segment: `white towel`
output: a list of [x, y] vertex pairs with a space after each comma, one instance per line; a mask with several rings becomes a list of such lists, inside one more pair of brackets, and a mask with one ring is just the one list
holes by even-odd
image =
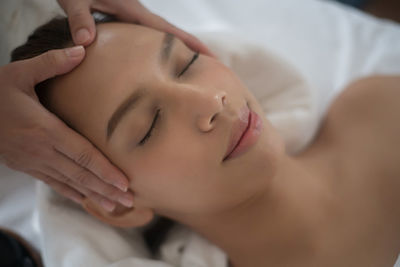
[[[318, 124], [329, 104], [348, 82], [359, 77], [374, 73], [390, 74], [400, 72], [400, 30], [398, 24], [374, 18], [349, 8], [327, 1], [299, 0], [253, 0], [249, 1], [231, 0], [199, 0], [195, 1], [177, 0], [170, 1], [154, 0], [141, 0], [144, 4], [173, 23], [204, 38], [208, 37], [207, 42], [213, 43], [212, 36], [218, 33], [223, 33], [231, 38], [239, 37], [245, 39], [237, 46], [254, 44], [268, 49], [294, 66], [312, 87], [299, 86], [302, 98], [285, 102], [292, 111], [273, 112], [281, 106], [274, 105], [269, 98], [259, 100], [275, 107], [270, 111], [268, 106], [263, 106], [267, 116], [275, 126], [280, 130], [288, 145], [288, 151], [294, 152], [299, 151], [310, 141]], [[115, 267], [134, 266], [156, 267], [177, 266], [226, 266], [225, 254], [206, 240], [187, 229], [180, 227], [174, 228], [161, 250], [164, 262], [151, 260], [137, 231], [123, 231], [104, 225], [60, 197], [53, 197], [45, 186], [39, 185], [36, 213], [41, 216], [38, 222], [40, 229], [24, 227], [28, 225], [33, 226], [31, 213], [24, 215], [32, 207], [34, 198], [28, 194], [26, 199], [16, 199], [16, 194], [26, 191], [30, 183], [26, 183], [21, 190], [1, 190], [8, 187], [0, 186], [0, 198], [4, 205], [0, 206], [0, 225], [17, 230], [33, 243], [39, 237], [46, 266], [111, 266]], [[50, 14], [37, 13], [36, 20], [32, 20], [34, 12], [39, 10], [37, 3], [45, 3], [44, 10], [55, 2], [52, 0], [4, 0], [10, 3], [20, 3], [21, 7], [16, 14], [19, 19], [12, 24], [2, 25], [8, 35], [15, 32], [16, 36], [26, 36], [28, 32], [23, 25], [28, 25], [32, 28], [38, 21], [42, 22]], [[0, 169], [1, 181], [8, 185], [17, 179], [7, 170]], [[223, 60], [231, 64], [234, 69], [241, 68], [239, 64], [235, 66], [236, 59], [222, 56]], [[276, 103], [283, 103], [285, 95], [274, 96]], [[250, 88], [256, 96], [260, 87], [249, 84]], [[312, 97], [316, 99], [317, 114], [313, 114]], [[296, 131], [287, 132], [299, 126], [302, 137], [295, 136]], [[309, 130], [302, 128], [303, 124], [295, 118], [308, 122]], [[295, 90], [287, 93], [296, 98]], [[183, 253], [179, 253], [181, 245], [185, 247]], [[293, 114], [293, 120], [284, 115]], [[235, 50], [235, 46], [231, 46], [229, 51]], [[307, 87], [310, 98], [306, 98]], [[317, 116], [316, 120], [312, 122], [312, 116]], [[18, 207], [22, 211], [17, 215]], [[19, 43], [23, 40], [17, 38]]]

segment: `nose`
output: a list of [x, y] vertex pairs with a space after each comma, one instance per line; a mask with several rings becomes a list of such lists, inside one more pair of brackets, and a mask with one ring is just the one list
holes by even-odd
[[202, 93], [198, 98], [198, 103], [196, 113], [197, 111], [197, 117], [196, 121], [198, 128], [202, 131], [207, 132], [211, 130], [215, 125], [215, 121], [224, 109], [224, 107], [226, 104], [226, 91], [212, 91], [214, 92]]

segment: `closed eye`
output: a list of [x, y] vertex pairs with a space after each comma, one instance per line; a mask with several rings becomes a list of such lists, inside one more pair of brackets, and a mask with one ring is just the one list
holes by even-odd
[[139, 145], [144, 145], [150, 137], [152, 134], [154, 127], [155, 129], [156, 124], [158, 121], [160, 110], [161, 109], [158, 109], [154, 118], [151, 126], [149, 130], [146, 134], [144, 138], [139, 142]]
[[178, 75], [178, 78], [185, 73], [194, 62], [195, 62], [199, 55], [199, 52], [196, 52], [193, 56], [189, 63], [186, 66]]
[[[150, 128], [143, 139], [139, 142], [139, 145], [144, 145], [148, 140], [151, 136], [154, 128], [155, 128], [156, 125], [160, 116], [160, 109], [158, 109], [154, 118], [152, 124]], [[197, 59], [199, 55], [199, 52], [196, 52], [193, 56], [189, 63], [188, 63], [182, 71], [178, 74], [178, 78], [186, 72], [189, 68]]]

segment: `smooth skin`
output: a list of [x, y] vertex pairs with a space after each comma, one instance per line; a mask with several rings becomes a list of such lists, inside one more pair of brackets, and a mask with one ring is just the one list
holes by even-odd
[[[313, 143], [295, 157], [285, 154], [283, 139], [264, 115], [259, 102], [232, 71], [214, 58], [202, 55], [179, 77], [193, 57], [193, 52], [180, 41], [173, 43], [168, 61], [159, 60], [166, 34], [142, 26], [118, 23], [98, 24], [98, 38], [87, 50], [86, 60], [71, 73], [53, 80], [45, 100], [49, 108], [86, 136], [128, 176], [135, 198], [133, 209], [119, 205], [114, 212], [106, 212], [89, 199], [83, 202], [84, 209], [108, 224], [123, 227], [142, 226], [150, 221], [155, 214], [166, 216], [189, 227], [225, 251], [233, 267], [305, 266], [393, 266], [400, 250], [400, 194], [398, 137], [400, 132], [397, 122], [399, 111], [399, 77], [386, 76], [370, 77], [351, 84], [332, 104]], [[233, 124], [239, 117], [239, 111], [246, 103], [262, 118], [264, 127], [257, 141], [246, 153], [223, 162]], [[142, 102], [124, 116], [108, 141], [106, 137], [107, 122], [117, 108], [133, 93], [144, 88], [148, 90]], [[144, 144], [140, 143], [150, 128], [159, 109], [159, 117], [150, 138]], [[84, 85], [85, 90], [79, 89], [78, 84]]]
[[111, 162], [87, 139], [70, 128], [41, 105], [35, 93], [34, 86], [40, 82], [49, 78], [69, 72], [82, 62], [85, 56], [85, 51], [84, 47], [92, 43], [96, 35], [96, 29], [90, 11], [96, 10], [112, 14], [122, 21], [137, 23], [172, 33], [183, 41], [192, 49], [208, 55], [212, 55], [205, 45], [191, 35], [177, 28], [148, 10], [137, 0], [124, 1], [120, 0], [104, 0], [100, 1], [84, 0], [59, 0], [59, 3], [68, 15], [71, 30], [76, 47], [72, 48], [49, 51], [34, 58], [11, 63], [0, 68], [0, 160], [11, 169], [24, 172], [50, 185], [54, 190], [77, 203], [81, 203], [83, 199], [88, 198], [109, 211], [115, 210], [117, 201], [127, 207], [131, 207], [133, 203], [133, 194], [128, 189], [128, 180], [125, 174]]

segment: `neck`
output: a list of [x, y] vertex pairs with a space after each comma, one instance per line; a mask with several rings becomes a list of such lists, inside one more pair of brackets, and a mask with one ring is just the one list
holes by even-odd
[[284, 156], [280, 163], [280, 167], [267, 188], [233, 209], [210, 218], [181, 218], [181, 221], [219, 247], [227, 253], [231, 263], [234, 267], [259, 266], [300, 266], [298, 262], [305, 262], [309, 259], [314, 258], [319, 248], [320, 234], [324, 231], [323, 226], [328, 225], [326, 212], [333, 209], [326, 207], [333, 203], [330, 198], [328, 182], [321, 167], [321, 161], [316, 162], [303, 158], [292, 158], [288, 156]]

